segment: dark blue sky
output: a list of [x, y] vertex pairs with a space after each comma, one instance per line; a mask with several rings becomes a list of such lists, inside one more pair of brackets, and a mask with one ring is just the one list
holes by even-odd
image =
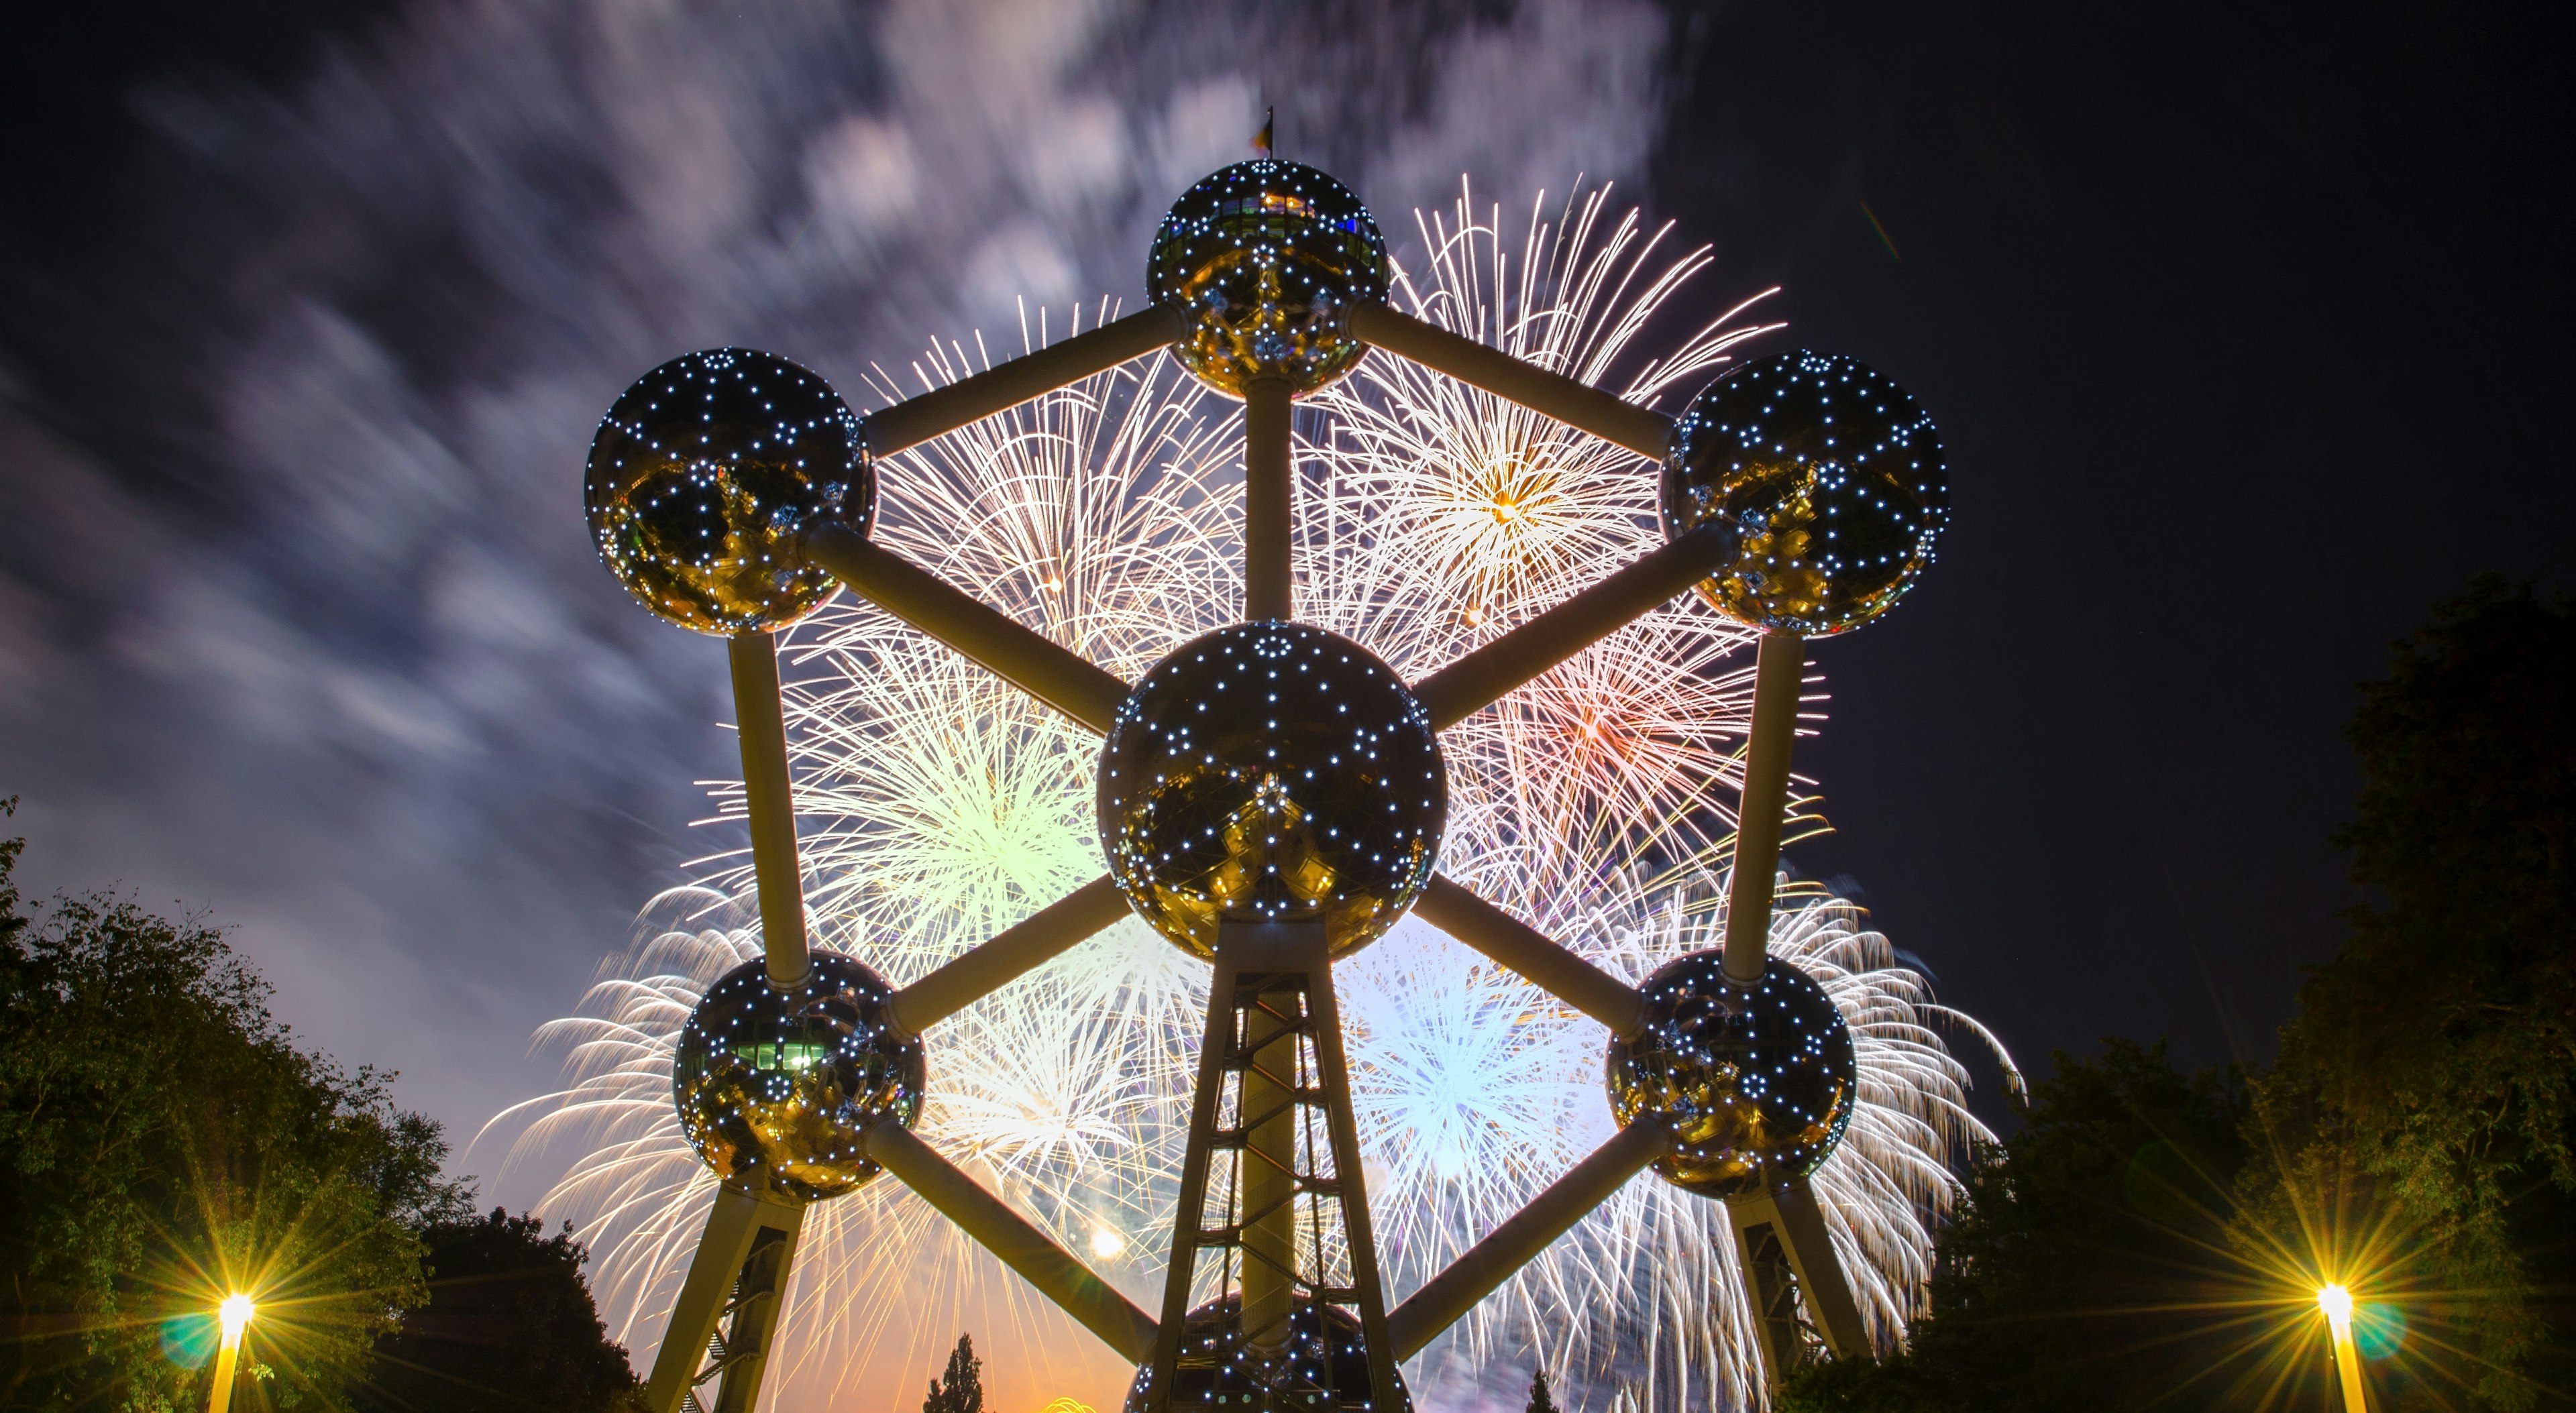
[[908, 8], [671, 9], [652, 22], [560, 7], [54, 7], [25, 20], [3, 60], [12, 143], [0, 342], [0, 790], [24, 793], [32, 875], [211, 907], [279, 981], [287, 1017], [352, 1061], [402, 1065], [406, 1098], [463, 1125], [548, 1077], [520, 1053], [530, 1024], [567, 1008], [642, 896], [706, 844], [693, 779], [730, 772], [718, 651], [634, 613], [589, 558], [573, 490], [589, 426], [626, 378], [680, 346], [750, 339], [857, 366], [999, 317], [1007, 293], [1138, 296], [1144, 231], [1172, 192], [1236, 150], [1243, 113], [1274, 101], [1293, 149], [1350, 178], [1393, 228], [1468, 171], [1501, 198], [1605, 174], [1720, 255], [1710, 302], [1781, 282], [1792, 341], [1857, 354], [1909, 385], [1943, 425], [1957, 510], [1934, 577], [1885, 623], [1815, 650], [1832, 677], [1833, 722], [1804, 756], [1840, 832], [1792, 854], [1804, 872], [1854, 881], [1886, 930], [2029, 1059], [2111, 1033], [2170, 1037], [2192, 1062], [2265, 1051], [2305, 963], [2331, 950], [2349, 894], [2327, 838], [2354, 784], [2336, 729], [2387, 642], [2481, 569], [2568, 587], [2576, 562], [2566, 418], [2565, 128], [2550, 66], [2566, 46], [2536, 9], [2351, 5], [2329, 27], [2287, 6], [1525, 3], [1208, 12], [1180, 5], [1023, 6], [988, 24]]

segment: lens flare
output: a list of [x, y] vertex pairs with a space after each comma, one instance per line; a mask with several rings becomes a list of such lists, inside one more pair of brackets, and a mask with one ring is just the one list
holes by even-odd
[[[781, 642], [808, 905], [819, 944], [860, 956], [899, 986], [1102, 873], [1090, 812], [1099, 741], [864, 604], [835, 597]], [[1719, 939], [1723, 891], [1703, 863], [1728, 835], [1750, 698], [1749, 635], [1686, 601], [1653, 613], [1443, 735], [1451, 790], [1445, 869], [1625, 978]], [[1157, 355], [883, 461], [880, 541], [1131, 681], [1173, 647], [1234, 619], [1239, 585], [1239, 412]], [[1326, 415], [1301, 418], [1298, 619], [1355, 639], [1412, 681], [1659, 542], [1650, 462], [1382, 354], [1305, 403]], [[921, 1134], [1149, 1310], [1157, 1307], [1208, 970], [1131, 918], [933, 1029]], [[1398, 1300], [1610, 1135], [1601, 1028], [1412, 917], [1337, 968], [1389, 1298]], [[633, 950], [611, 959], [577, 1013], [539, 1032], [566, 1060], [566, 1085], [493, 1121], [516, 1131], [509, 1161], [552, 1174], [544, 1212], [576, 1221], [612, 1331], [639, 1351], [657, 1340], [715, 1189], [684, 1143], [669, 1099], [674, 1038], [708, 985], [760, 951], [747, 853], [705, 860], [703, 881], [653, 899]], [[1629, 1186], [1423, 1354], [1410, 1385], [1434, 1405], [1493, 1361], [1542, 1366], [1571, 1403], [1661, 1409], [1747, 1402], [1759, 1378], [1723, 1207], [1648, 1180]], [[1890, 1339], [1917, 1307], [1961, 1148], [1981, 1136], [1949, 1037], [1993, 1038], [1944, 1007], [1848, 902], [1791, 888], [1773, 921], [1773, 950], [1825, 988], [1857, 1040], [1860, 1096], [1848, 1135], [1815, 1181], [1873, 1331]], [[1113, 1358], [895, 1182], [811, 1207], [770, 1380], [778, 1407], [887, 1406], [967, 1328], [1042, 1386], [1124, 1386]], [[1465, 192], [1450, 212], [1418, 216], [1419, 265], [1395, 268], [1392, 300], [1423, 318], [1649, 404], [1692, 390], [1760, 328], [1737, 306], [1659, 359], [1639, 347], [1653, 316], [1708, 268], [1706, 248], [1678, 253], [1597, 190], [1552, 210], [1542, 197], [1518, 240]], [[984, 361], [952, 343], [913, 366], [925, 386], [956, 380]], [[717, 785], [723, 814], [740, 812], [739, 786]]]

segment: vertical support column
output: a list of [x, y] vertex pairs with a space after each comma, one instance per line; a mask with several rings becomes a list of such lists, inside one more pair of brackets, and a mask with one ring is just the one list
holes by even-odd
[[[802, 1205], [728, 1184], [720, 1186], [697, 1252], [674, 1308], [647, 1385], [647, 1403], [654, 1413], [752, 1413], [762, 1383], [804, 1213]], [[709, 1381], [718, 1384], [712, 1401], [701, 1398], [700, 1391]]]
[[802, 982], [809, 964], [794, 810], [785, 739], [779, 674], [773, 636], [755, 629], [730, 636], [728, 649], [768, 976], [772, 984], [784, 988]]
[[1725, 935], [1723, 970], [1729, 979], [1748, 986], [1758, 981], [1763, 973], [1803, 673], [1803, 639], [1795, 634], [1772, 632], [1761, 637], [1757, 655], [1756, 680], [1739, 811]]
[[1291, 427], [1291, 385], [1283, 378], [1260, 378], [1245, 386], [1246, 486], [1244, 544], [1244, 619], [1252, 621], [1290, 619], [1293, 615], [1293, 575], [1292, 556], [1294, 488]]
[[1250, 1053], [1240, 1086], [1240, 1113], [1245, 1139], [1238, 1158], [1242, 1252], [1242, 1322], [1247, 1342], [1262, 1356], [1277, 1356], [1288, 1344], [1296, 1265], [1297, 1132], [1301, 1026], [1305, 999], [1302, 987], [1259, 991], [1255, 1003], [1241, 1007], [1244, 1048]]
[[[1340, 1306], [1356, 1315], [1366, 1345], [1374, 1406], [1400, 1407], [1396, 1365], [1376, 1256], [1324, 933], [1314, 924], [1224, 924], [1219, 931], [1207, 1029], [1174, 1229], [1161, 1323], [1148, 1382], [1147, 1408], [1166, 1410], [1179, 1375], [1223, 1354], [1182, 1343], [1199, 1251], [1219, 1248], [1239, 1263], [1240, 1331], [1248, 1358], [1281, 1358], [1301, 1303]], [[1352, 1276], [1341, 1285], [1325, 1267], [1321, 1233], [1301, 1260], [1299, 1212], [1338, 1212]], [[1210, 1223], [1208, 1207], [1212, 1154], [1221, 1148], [1234, 1151], [1234, 1186], [1218, 1203], [1231, 1214]], [[1225, 1127], [1224, 1087], [1236, 1084], [1233, 1128]], [[1318, 1108], [1328, 1133], [1321, 1143], [1306, 1135]], [[1330, 1175], [1316, 1170], [1327, 1146], [1332, 1156]]]

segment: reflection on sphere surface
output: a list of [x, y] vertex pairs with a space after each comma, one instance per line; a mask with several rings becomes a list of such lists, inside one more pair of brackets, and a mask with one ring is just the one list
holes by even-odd
[[771, 985], [762, 959], [733, 968], [705, 993], [681, 1033], [673, 1060], [674, 1094], [683, 1134], [715, 1175], [812, 1201], [860, 1187], [881, 1170], [864, 1156], [863, 1132], [889, 1114], [908, 1126], [917, 1118], [926, 1082], [922, 1044], [891, 1023], [892, 989], [868, 966], [842, 954], [815, 951], [804, 982], [783, 991]]
[[1942, 449], [1932, 420], [1903, 388], [1850, 358], [1799, 351], [1759, 360], [1714, 381], [1697, 395], [1678, 420], [1661, 480], [1662, 525], [1669, 539], [1715, 520], [1736, 530], [1735, 559], [1698, 587], [1703, 597], [1727, 617], [1756, 628], [1821, 637], [1853, 629], [1892, 608], [1932, 561], [1938, 536], [1949, 520], [1948, 490]]
[[1614, 1115], [1623, 1126], [1645, 1112], [1661, 1115], [1672, 1124], [1672, 1146], [1653, 1165], [1660, 1175], [1686, 1190], [1724, 1199], [1813, 1174], [1839, 1141], [1856, 1103], [1856, 1051], [1839, 1009], [1816, 982], [1788, 963], [1773, 957], [1753, 988], [1738, 988], [1723, 975], [1723, 951], [1712, 949], [1680, 957], [1659, 968], [1640, 987], [1646, 1010], [1645, 1026], [1634, 1039], [1610, 1041], [1606, 1079]]
[[[1229, 1295], [1196, 1307], [1186, 1315], [1172, 1391], [1164, 1401], [1151, 1398], [1152, 1365], [1139, 1367], [1124, 1407], [1126, 1413], [1145, 1413], [1154, 1407], [1252, 1410], [1256, 1413], [1327, 1413], [1371, 1408], [1372, 1397], [1363, 1332], [1356, 1317], [1345, 1309], [1298, 1300], [1290, 1314], [1288, 1343], [1278, 1356], [1265, 1361], [1250, 1349], [1240, 1330], [1239, 1296]], [[1398, 1413], [1412, 1409], [1408, 1392]]]
[[1150, 669], [1117, 713], [1104, 747], [1097, 794], [1098, 824], [1110, 871], [1137, 910], [1175, 943], [1200, 956], [1212, 956], [1219, 922], [1323, 922], [1335, 956], [1363, 945], [1393, 925], [1419, 894], [1437, 863], [1447, 806], [1445, 768], [1428, 716], [1392, 671], [1359, 645], [1325, 630], [1291, 623], [1261, 622], [1226, 627], [1187, 644]]
[[866, 530], [874, 513], [874, 479], [860, 420], [821, 378], [788, 360], [755, 350], [728, 348], [688, 354], [660, 366], [631, 385], [602, 420], [589, 453], [585, 478], [585, 505], [595, 544], [614, 575], [644, 606], [673, 623], [713, 635], [782, 627], [810, 613], [832, 589], [834, 580], [796, 555], [795, 538], [816, 518], [838, 519]]
[[1153, 240], [1148, 269], [1148, 293], [1157, 304], [1182, 311], [1186, 324], [1175, 354], [1198, 378], [1219, 391], [1241, 397], [1248, 383], [1261, 377], [1282, 377], [1301, 395], [1324, 386], [1356, 364], [1367, 350], [1348, 331], [1349, 305], [1384, 300], [1388, 285], [1387, 250], [1376, 223], [1354, 193], [1326, 173], [1300, 163], [1265, 159], [1235, 163], [1196, 183], [1173, 205]]

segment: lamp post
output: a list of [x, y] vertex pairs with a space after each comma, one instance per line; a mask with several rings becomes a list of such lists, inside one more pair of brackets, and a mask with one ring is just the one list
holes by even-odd
[[254, 1302], [247, 1295], [235, 1294], [225, 1297], [219, 1308], [221, 1339], [215, 1370], [209, 1413], [228, 1413], [240, 1345], [245, 1328], [255, 1312]]
[[2353, 1300], [2347, 1288], [2339, 1284], [2327, 1284], [2317, 1291], [2317, 1302], [2328, 1321], [2334, 1362], [2337, 1369], [2345, 1413], [2366, 1413], [2367, 1408], [2358, 1353], [2352, 1332]]

